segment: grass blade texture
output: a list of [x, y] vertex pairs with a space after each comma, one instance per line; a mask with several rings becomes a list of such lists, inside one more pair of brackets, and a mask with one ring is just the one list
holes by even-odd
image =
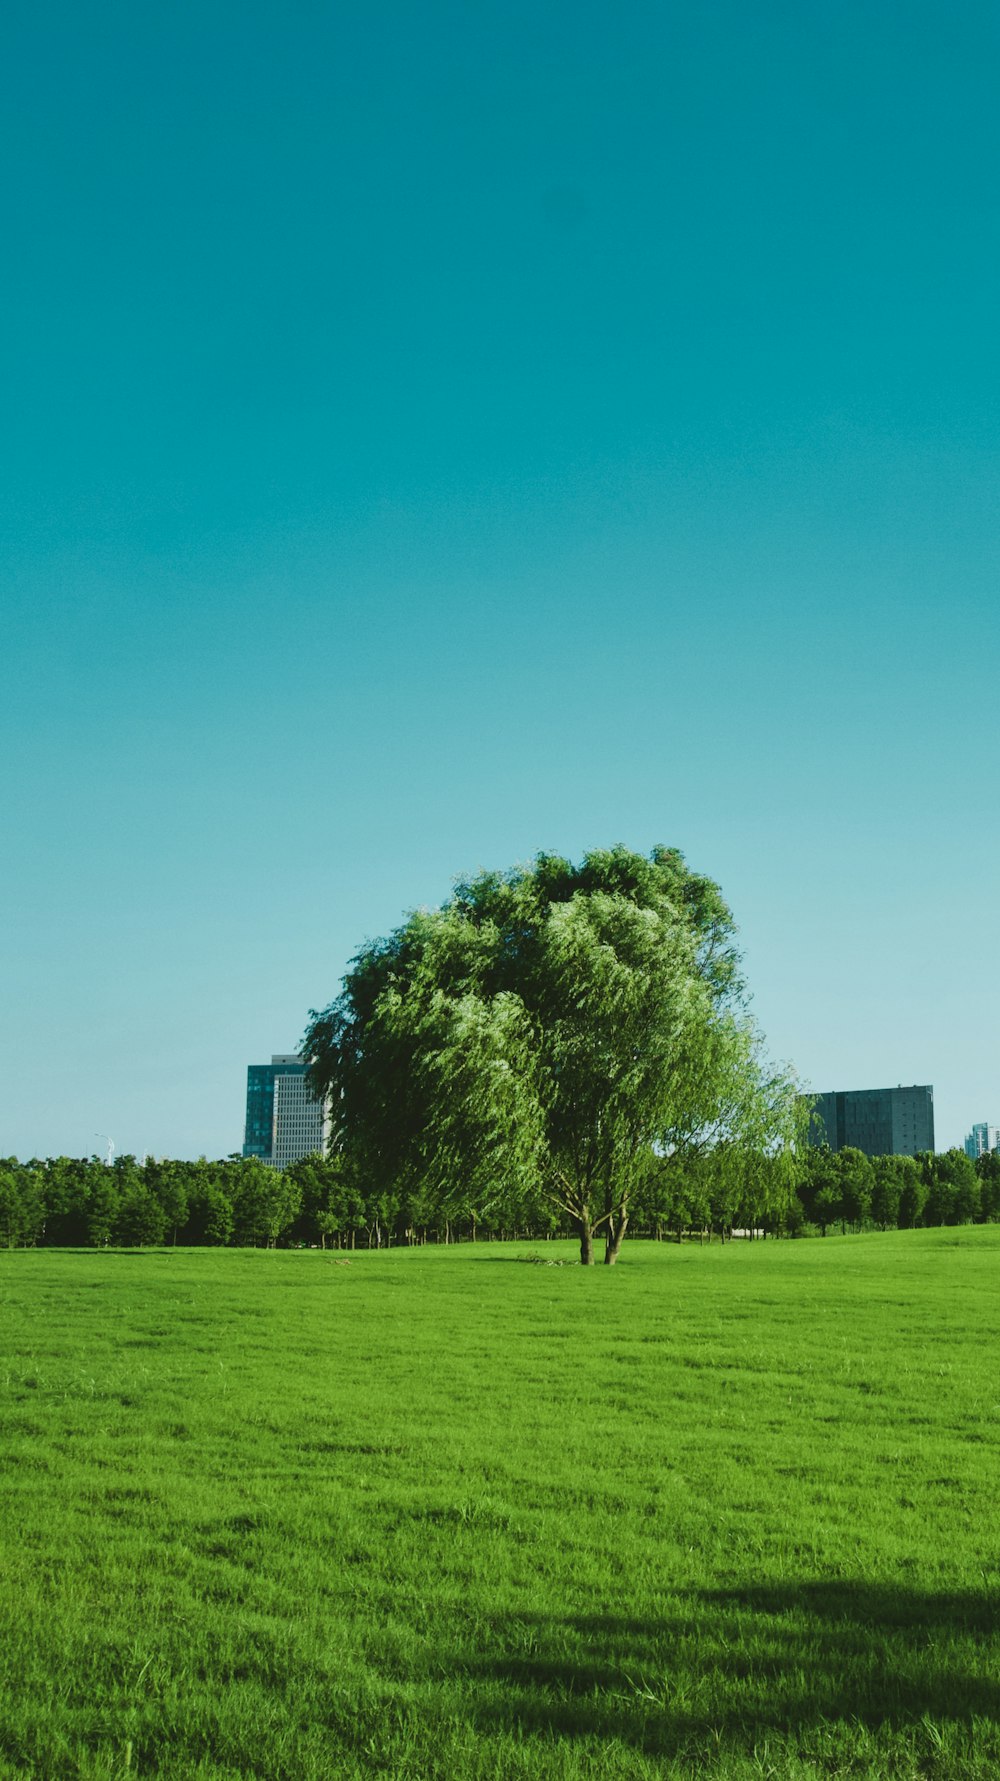
[[481, 1245], [339, 1256], [307, 1251], [14, 1252], [0, 1257], [0, 1776], [79, 1777], [492, 1777], [995, 1777], [1000, 1771], [998, 1588], [999, 1230], [981, 1228], [691, 1248], [632, 1242], [615, 1270], [524, 1264], [572, 1261], [572, 1245]]

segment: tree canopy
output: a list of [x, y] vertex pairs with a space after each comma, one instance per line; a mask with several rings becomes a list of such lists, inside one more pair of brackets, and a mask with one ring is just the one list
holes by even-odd
[[311, 1017], [304, 1045], [315, 1093], [329, 1097], [335, 1141], [373, 1189], [394, 1202], [430, 1202], [459, 1216], [486, 1217], [497, 1202], [568, 1215], [580, 1238], [582, 1261], [592, 1261], [595, 1234], [604, 1233], [606, 1262], [616, 1260], [634, 1199], [653, 1166], [725, 1146], [731, 1165], [757, 1177], [766, 1195], [793, 1191], [780, 1169], [800, 1119], [791, 1075], [768, 1068], [747, 1006], [733, 920], [717, 884], [689, 871], [679, 851], [656, 847], [648, 858], [619, 847], [587, 854], [579, 865], [546, 853], [528, 865], [463, 881], [440, 910], [415, 912], [392, 935], [367, 945], [353, 962], [338, 999]]

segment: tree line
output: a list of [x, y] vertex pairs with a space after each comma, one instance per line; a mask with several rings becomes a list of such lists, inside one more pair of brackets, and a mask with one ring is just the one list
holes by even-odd
[[267, 1246], [292, 1240], [295, 1223], [302, 1215], [302, 1194], [292, 1174], [272, 1170], [257, 1159], [230, 1158], [219, 1161], [143, 1160], [124, 1154], [108, 1164], [95, 1157], [34, 1159], [23, 1164], [14, 1159], [0, 1160], [0, 1243], [77, 1247], [227, 1244]]
[[781, 1236], [817, 1229], [961, 1222], [997, 1216], [995, 1175], [954, 1151], [942, 1157], [866, 1159], [859, 1151], [811, 1151], [805, 1143], [810, 1108], [791, 1069], [770, 1063], [751, 1013], [732, 915], [716, 883], [689, 870], [679, 850], [656, 846], [647, 857], [618, 846], [588, 853], [576, 864], [555, 854], [460, 882], [440, 909], [414, 911], [394, 932], [360, 950], [332, 1003], [311, 1015], [303, 1046], [313, 1092], [330, 1110], [332, 1151], [279, 1172], [252, 1158], [198, 1163], [53, 1159], [0, 1166], [0, 1242], [59, 1244], [367, 1244], [491, 1236], [576, 1236], [584, 1265], [603, 1239], [605, 1263], [615, 1263], [625, 1234], [762, 1232]]
[[915, 1156], [887, 1155], [871, 1158], [856, 1148], [845, 1147], [836, 1152], [823, 1147], [805, 1152], [800, 1160], [797, 1193], [803, 1223], [812, 1225], [825, 1235], [829, 1229], [852, 1230], [940, 1226], [1000, 1221], [1000, 1153], [987, 1153], [974, 1161], [957, 1147], [942, 1153], [924, 1152]]
[[[539, 1240], [579, 1234], [570, 1214], [545, 1204], [530, 1216], [519, 1197], [504, 1205], [492, 1198], [485, 1218], [470, 1204], [458, 1213], [429, 1180], [408, 1196], [366, 1186], [346, 1155], [309, 1157], [281, 1172], [255, 1159], [208, 1161], [61, 1158], [0, 1161], [0, 1244], [7, 1246], [296, 1246], [367, 1248], [512, 1237]], [[857, 1150], [800, 1149], [793, 1160], [747, 1156], [731, 1145], [693, 1156], [648, 1155], [630, 1206], [631, 1229], [642, 1237], [674, 1238], [694, 1233], [725, 1238], [736, 1228], [787, 1237], [845, 1231], [967, 1224], [1000, 1221], [1000, 1154], [985, 1154], [974, 1163], [961, 1151], [870, 1158]]]

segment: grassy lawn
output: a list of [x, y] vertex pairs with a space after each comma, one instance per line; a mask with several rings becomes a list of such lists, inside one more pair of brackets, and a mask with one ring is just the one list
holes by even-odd
[[1000, 1367], [1000, 1228], [981, 1228], [706, 1248], [628, 1243], [616, 1270], [518, 1265], [519, 1255], [572, 1260], [571, 1245], [470, 1246], [336, 1257], [309, 1251], [16, 1252], [0, 1256], [0, 1777], [442, 1777], [995, 1777], [1000, 1771]]

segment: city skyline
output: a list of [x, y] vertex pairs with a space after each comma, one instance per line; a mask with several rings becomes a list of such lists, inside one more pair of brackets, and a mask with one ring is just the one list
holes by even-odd
[[1000, 1150], [1000, 1127], [988, 1121], [974, 1123], [964, 1142], [965, 1153], [973, 1160], [988, 1152]]
[[720, 885], [737, 921], [754, 1008], [772, 1053], [813, 1089], [835, 1082], [933, 1082], [938, 1146], [961, 1145], [975, 1115], [1000, 1106], [1000, 1049], [990, 972], [969, 966], [992, 932], [1000, 834], [992, 821], [1000, 748], [989, 692], [969, 670], [1000, 645], [996, 510], [998, 478], [995, 16], [986, 6], [892, 14], [852, 1], [832, 14], [763, 7], [667, 8], [389, 7], [373, 22], [336, 8], [249, 15], [228, 1], [91, 16], [58, 1], [12, 10], [0, 76], [9, 164], [4, 382], [3, 827], [0, 1153], [88, 1155], [109, 1132], [120, 1152], [220, 1156], [239, 1149], [244, 1060], [298, 1047], [311, 1010], [331, 1001], [355, 952], [479, 869], [608, 845], [673, 846]]

